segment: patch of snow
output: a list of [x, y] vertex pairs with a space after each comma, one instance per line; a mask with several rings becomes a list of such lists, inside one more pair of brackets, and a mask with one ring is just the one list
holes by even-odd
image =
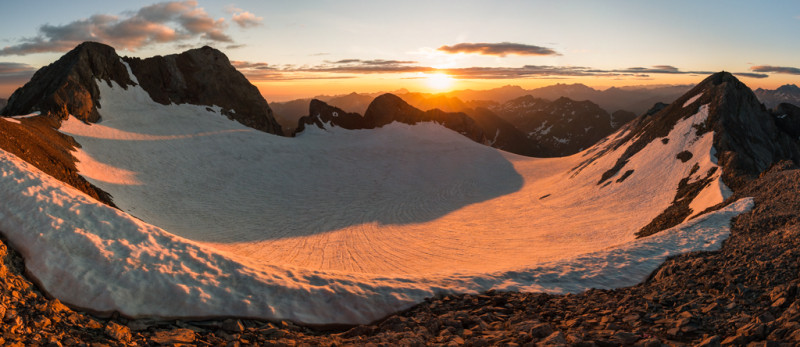
[[500, 129], [497, 129], [494, 137], [488, 144], [489, 146], [493, 146], [495, 144], [500, 133]]
[[131, 80], [137, 85], [139, 85], [139, 82], [137, 78], [132, 71], [132, 70], [128, 63], [126, 62], [120, 57], [120, 62], [125, 66]]
[[777, 117], [780, 119], [783, 119], [787, 117], [787, 114], [783, 114]]
[[698, 94], [689, 99], [684, 103], [682, 107], [686, 107], [690, 105], [699, 99], [703, 94], [702, 92]]
[[565, 144], [569, 142], [570, 142], [570, 140], [569, 138], [565, 138], [553, 137], [553, 140], [560, 143]]
[[332, 114], [333, 117], [337, 117], [339, 116], [338, 113], [339, 112], [334, 111]]
[[29, 114], [23, 115], [18, 115], [10, 117], [0, 117], [7, 121], [18, 124], [21, 124], [20, 119], [22, 119], [34, 117], [38, 116], [42, 113], [40, 111], [36, 111], [34, 112]]

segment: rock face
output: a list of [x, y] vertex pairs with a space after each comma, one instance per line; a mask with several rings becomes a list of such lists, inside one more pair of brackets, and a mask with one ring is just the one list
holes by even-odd
[[364, 119], [360, 114], [354, 113], [349, 113], [337, 107], [331, 106], [324, 102], [316, 99], [312, 99], [309, 105], [309, 115], [300, 118], [293, 136], [305, 130], [306, 126], [315, 126], [324, 129], [326, 124], [330, 126], [336, 126], [351, 130], [356, 129], [366, 129], [366, 124]]
[[389, 124], [395, 121], [407, 124], [415, 124], [419, 122], [432, 121], [438, 123], [467, 137], [478, 143], [488, 143], [487, 136], [476, 122], [463, 112], [451, 113], [445, 112], [438, 109], [423, 111], [413, 107], [400, 98], [392, 94], [386, 93], [374, 99], [365, 112], [364, 119], [370, 128], [379, 127]]
[[632, 119], [630, 112], [616, 112], [615, 118], [597, 105], [589, 101], [575, 101], [566, 97], [562, 97], [553, 102], [528, 95], [506, 102], [491, 109], [526, 134], [528, 138], [537, 143], [542, 148], [540, 156], [564, 156], [574, 154], [593, 145], [598, 141], [611, 133]]
[[[87, 122], [96, 122], [101, 119], [97, 109], [102, 106], [97, 83], [116, 83], [124, 88], [138, 84], [145, 89], [154, 101], [164, 104], [181, 103], [222, 107], [223, 114], [247, 126], [270, 133], [282, 135], [281, 129], [275, 120], [267, 103], [252, 84], [232, 66], [224, 54], [210, 47], [195, 49], [177, 55], [159, 56], [145, 59], [120, 57], [111, 46], [93, 42], [84, 42], [54, 63], [40, 69], [27, 84], [13, 93], [2, 112], [3, 116], [27, 114], [37, 111], [48, 117], [59, 120], [65, 119], [70, 115]], [[131, 80], [126, 63], [130, 66], [137, 81]]]
[[7, 103], [7, 99], [4, 99], [0, 98], [0, 111], [2, 111], [2, 107], [3, 108], [5, 107]]
[[800, 139], [800, 107], [787, 103], [781, 103], [772, 110], [773, 116], [775, 117], [775, 121], [778, 128], [785, 132], [795, 139]]
[[[694, 128], [698, 136], [710, 131], [714, 132], [713, 142], [718, 164], [722, 169], [722, 181], [735, 191], [776, 163], [785, 160], [800, 162], [800, 141], [791, 135], [792, 127], [778, 123], [779, 118], [767, 111], [749, 88], [727, 72], [721, 72], [710, 76], [694, 88], [666, 107], [658, 105], [626, 126], [630, 130], [595, 154], [576, 169], [584, 167], [599, 157], [630, 141], [630, 144], [614, 165], [605, 172], [598, 184], [602, 184], [618, 173], [623, 171], [629, 159], [650, 143], [665, 138], [678, 122], [697, 113], [701, 105], [708, 105], [708, 116], [704, 123]], [[638, 236], [645, 236], [678, 224], [691, 214], [688, 205], [710, 181], [715, 172], [710, 170], [706, 173], [700, 173], [700, 180], [691, 180], [694, 171], [681, 182], [672, 205], [639, 232]], [[680, 156], [675, 160], [682, 160]]]
[[381, 127], [396, 121], [405, 124], [413, 124], [430, 121], [438, 123], [467, 137], [478, 143], [489, 144], [487, 137], [479, 125], [471, 118], [463, 112], [454, 113], [444, 112], [438, 109], [423, 111], [413, 107], [398, 97], [392, 94], [383, 94], [372, 101], [363, 117], [356, 113], [348, 113], [336, 107], [331, 106], [319, 100], [312, 100], [309, 107], [309, 116], [302, 117], [298, 122], [296, 134], [300, 132], [308, 125], [314, 124], [323, 129], [325, 123], [329, 126], [340, 127], [348, 129], [371, 129]]
[[786, 84], [774, 90], [770, 90], [759, 88], [754, 91], [759, 100], [769, 108], [777, 107], [781, 103], [790, 103], [800, 107], [800, 87], [793, 84]]
[[91, 42], [85, 42], [66, 54], [57, 61], [37, 71], [29, 82], [12, 94], [2, 115], [9, 116], [27, 114], [37, 111], [53, 119], [66, 119], [70, 114], [87, 122], [96, 122], [100, 119], [97, 110], [99, 103], [99, 90], [96, 83], [98, 79], [110, 84], [112, 80], [121, 86], [126, 87], [135, 84], [130, 78], [126, 68], [121, 59], [111, 47], [102, 44]]
[[268, 104], [255, 86], [233, 67], [228, 59], [222, 52], [207, 46], [198, 49], [194, 49], [178, 54], [141, 59], [137, 58], [125, 58], [142, 87], [154, 101], [164, 104], [176, 103], [177, 104], [186, 103], [198, 105], [216, 105], [222, 107], [222, 113], [246, 126], [274, 134], [282, 135], [281, 127], [276, 121]]

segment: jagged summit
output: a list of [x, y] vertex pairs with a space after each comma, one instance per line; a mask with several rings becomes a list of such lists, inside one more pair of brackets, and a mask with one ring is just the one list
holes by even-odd
[[97, 83], [102, 81], [111, 85], [112, 81], [124, 88], [131, 86], [141, 86], [153, 100], [162, 104], [183, 103], [221, 107], [226, 116], [252, 128], [275, 134], [282, 134], [281, 128], [276, 122], [268, 105], [255, 86], [233, 67], [228, 59], [222, 52], [207, 46], [177, 54], [142, 59], [125, 57], [120, 57], [112, 47], [98, 42], [84, 42], [53, 63], [36, 72], [30, 82], [13, 93], [2, 115], [9, 116], [31, 113], [37, 111], [50, 118], [62, 120], [71, 115], [86, 122], [96, 122], [101, 119], [97, 109], [103, 106]]
[[95, 80], [103, 80], [109, 83], [113, 81], [124, 87], [134, 84], [120, 58], [112, 47], [96, 42], [84, 42], [63, 56], [55, 62], [37, 71], [29, 82], [12, 94], [6, 107], [3, 111], [3, 116], [10, 116], [30, 113], [38, 111], [45, 115], [58, 119], [64, 119], [71, 115], [88, 122], [95, 122], [99, 120], [98, 107], [99, 92]]
[[[636, 173], [628, 166], [634, 156], [652, 144], [667, 143], [669, 134], [678, 124], [690, 118], [700, 120], [692, 124], [693, 134], [686, 146], [713, 130], [713, 138], [711, 152], [712, 161], [723, 170], [720, 174], [715, 166], [705, 172], [694, 167], [679, 185], [672, 205], [639, 232], [642, 237], [678, 224], [693, 213], [688, 204], [719, 177], [725, 185], [736, 190], [778, 162], [785, 160], [800, 162], [800, 142], [789, 134], [789, 128], [780, 126], [773, 115], [761, 104], [751, 90], [730, 73], [723, 71], [710, 76], [667, 107], [657, 107], [628, 124], [618, 136], [597, 150], [575, 170], [580, 171], [598, 159], [620, 148], [625, 148], [613, 166], [603, 173], [597, 185], [608, 185], [623, 174]], [[685, 162], [695, 156], [707, 154], [683, 151], [675, 159]]]

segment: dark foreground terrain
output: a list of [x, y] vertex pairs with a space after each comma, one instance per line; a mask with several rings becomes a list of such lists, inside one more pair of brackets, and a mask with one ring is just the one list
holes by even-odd
[[69, 309], [57, 300], [48, 298], [24, 276], [24, 267], [20, 255], [2, 243], [0, 249], [3, 263], [0, 267], [0, 345], [161, 345], [165, 344], [212, 345], [428, 345], [572, 345], [579, 346], [742, 345], [771, 346], [800, 344], [800, 170], [788, 163], [775, 167], [738, 191], [733, 198], [752, 196], [756, 199], [755, 209], [734, 219], [731, 236], [720, 251], [684, 254], [669, 260], [640, 285], [614, 290], [591, 290], [581, 294], [561, 295], [490, 292], [478, 295], [451, 295], [433, 298], [408, 310], [371, 325], [351, 327], [321, 328], [302, 327], [288, 322], [270, 322], [232, 319], [200, 322], [175, 320], [168, 321], [130, 320], [121, 317], [101, 318]]

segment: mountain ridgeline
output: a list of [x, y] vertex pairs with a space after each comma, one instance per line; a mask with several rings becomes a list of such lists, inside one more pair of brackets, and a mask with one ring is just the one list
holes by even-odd
[[12, 94], [2, 112], [3, 117], [26, 114], [37, 111], [50, 118], [62, 120], [71, 115], [86, 122], [93, 123], [100, 120], [98, 109], [102, 107], [97, 83], [106, 83], [111, 87], [112, 81], [123, 88], [140, 85], [154, 101], [165, 105], [188, 103], [199, 105], [220, 106], [224, 115], [245, 125], [269, 133], [282, 135], [282, 131], [266, 101], [255, 86], [233, 67], [224, 53], [209, 47], [194, 49], [178, 54], [141, 59], [137, 58], [120, 57], [112, 47], [100, 43], [84, 42], [57, 61], [37, 71], [29, 82]]
[[[784, 109], [785, 113], [776, 113], [767, 109], [750, 89], [728, 72], [721, 72], [712, 75], [669, 105], [661, 104], [627, 124], [618, 137], [607, 139], [588, 156], [586, 161], [574, 169], [579, 171], [618, 148], [624, 148], [624, 152], [618, 157], [614, 166], [608, 168], [596, 184], [606, 186], [623, 175], [637, 174], [628, 165], [632, 157], [649, 145], [664, 141], [677, 123], [701, 112], [707, 112], [707, 116], [703, 122], [692, 127], [697, 138], [713, 130], [712, 156], [722, 170], [721, 177], [724, 184], [736, 191], [778, 162], [790, 161], [796, 164], [800, 163], [800, 138], [796, 137], [798, 130], [798, 117], [797, 108], [787, 104]], [[680, 223], [693, 213], [688, 205], [713, 181], [717, 168], [713, 167], [706, 172], [696, 172], [694, 167], [677, 188], [673, 203], [649, 224], [639, 231], [638, 236], [647, 236]], [[675, 160], [685, 161], [695, 155], [703, 154], [684, 151], [678, 154]]]
[[[384, 94], [374, 99], [369, 105], [363, 117], [358, 113], [346, 111], [318, 99], [310, 100], [308, 115], [299, 119], [294, 133], [298, 134], [311, 124], [319, 127], [334, 126], [349, 129], [369, 129], [383, 126], [395, 121], [407, 124], [429, 121], [436, 122], [477, 142], [517, 154], [538, 157], [568, 156], [587, 148], [634, 118], [634, 114], [623, 111], [616, 112], [612, 115], [590, 101], [574, 101], [565, 97], [552, 101], [525, 96], [499, 105], [489, 103], [486, 107], [473, 103], [463, 103], [459, 99], [446, 97], [425, 98], [417, 93], [409, 93], [402, 98], [393, 94]], [[409, 98], [415, 105], [442, 106], [446, 111], [436, 108], [423, 111], [407, 102]]]

